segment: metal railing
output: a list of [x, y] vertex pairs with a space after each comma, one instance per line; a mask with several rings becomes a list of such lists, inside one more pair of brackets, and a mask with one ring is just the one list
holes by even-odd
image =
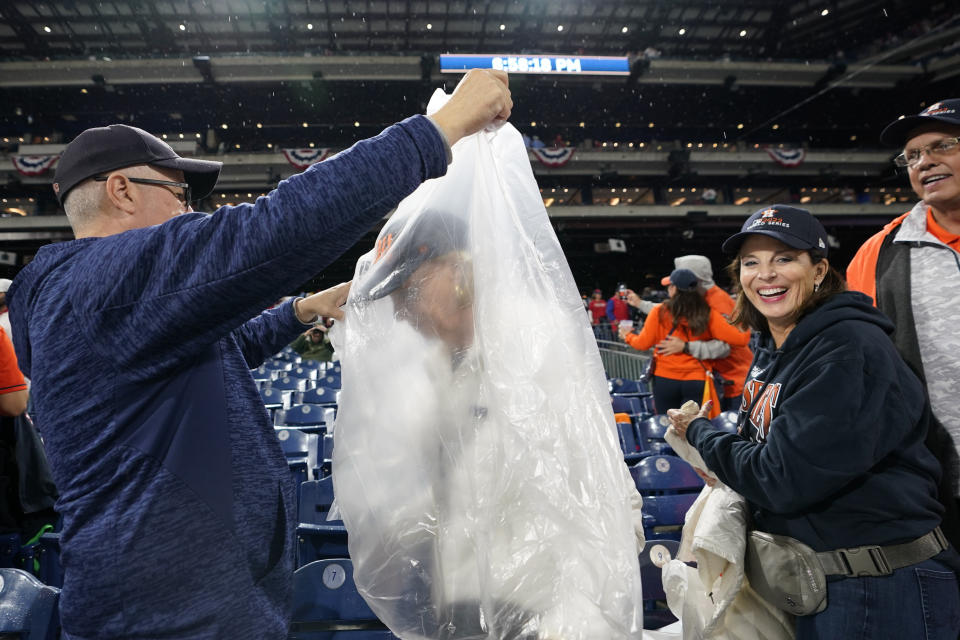
[[602, 362], [608, 378], [624, 378], [634, 380], [640, 380], [646, 371], [652, 356], [649, 351], [640, 352], [623, 343], [604, 340], [597, 340]]

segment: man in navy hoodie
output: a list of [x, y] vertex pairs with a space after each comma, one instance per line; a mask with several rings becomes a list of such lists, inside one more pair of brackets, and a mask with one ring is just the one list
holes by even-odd
[[446, 106], [431, 117], [415, 116], [288, 180], [254, 203], [223, 207], [210, 215], [191, 212], [190, 201], [206, 196], [216, 183], [221, 163], [180, 158], [167, 144], [141, 130], [121, 125], [86, 130], [69, 145], [59, 161], [54, 186], [78, 239], [42, 248], [8, 291], [19, 359], [36, 392], [35, 418], [44, 436], [60, 497], [57, 507], [65, 518], [61, 541], [65, 579], [60, 606], [65, 638], [287, 638], [292, 581], [294, 494], [283, 455], [248, 370], [293, 340], [317, 314], [337, 316], [348, 286], [260, 311], [328, 265], [424, 180], [444, 174], [453, 143], [511, 112], [505, 74], [476, 70], [465, 77]]

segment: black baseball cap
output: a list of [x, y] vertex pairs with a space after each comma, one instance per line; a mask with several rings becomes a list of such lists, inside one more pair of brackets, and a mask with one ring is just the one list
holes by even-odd
[[665, 277], [661, 280], [661, 285], [665, 286], [672, 283], [678, 290], [687, 291], [695, 290], [699, 284], [699, 279], [693, 271], [688, 269], [675, 269], [669, 276]]
[[816, 249], [826, 256], [828, 252], [827, 234], [821, 223], [807, 210], [778, 204], [753, 213], [743, 224], [740, 232], [727, 239], [721, 247], [724, 252], [730, 254], [737, 253], [745, 239], [752, 234], [761, 234], [775, 238], [793, 248], [807, 250]]
[[88, 129], [80, 134], [66, 147], [57, 164], [54, 177], [53, 188], [61, 204], [69, 191], [83, 181], [92, 177], [126, 167], [143, 164], [184, 171], [184, 180], [190, 185], [194, 199], [202, 199], [212, 191], [218, 179], [222, 162], [182, 158], [166, 143], [140, 128], [120, 124], [107, 126]]
[[428, 208], [410, 215], [395, 215], [388, 220], [378, 235], [374, 263], [363, 275], [360, 288], [371, 299], [379, 299], [400, 288], [419, 266], [428, 261], [455, 251], [466, 251], [468, 241], [467, 224], [462, 215], [435, 208]]
[[908, 134], [919, 126], [933, 122], [940, 122], [960, 127], [960, 99], [947, 99], [931, 105], [916, 115], [910, 116], [902, 116], [888, 125], [882, 132], [880, 138], [883, 143], [893, 146], [902, 146], [906, 143]]

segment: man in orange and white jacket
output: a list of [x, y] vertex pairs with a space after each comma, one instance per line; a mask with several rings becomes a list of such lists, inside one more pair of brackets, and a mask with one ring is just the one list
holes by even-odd
[[894, 159], [895, 164], [906, 168], [911, 186], [921, 200], [907, 213], [890, 222], [861, 247], [847, 269], [848, 286], [872, 297], [877, 307], [892, 318], [896, 326], [893, 338], [902, 357], [925, 383], [929, 395], [933, 418], [927, 442], [945, 470], [940, 485], [940, 498], [947, 508], [942, 528], [956, 548], [960, 542], [960, 522], [957, 499], [960, 494], [960, 405], [956, 401], [955, 385], [960, 378], [960, 335], [956, 330], [960, 312], [960, 212], [960, 99], [949, 99], [935, 103], [914, 116], [902, 117], [887, 126], [880, 137], [884, 143], [901, 147], [904, 151]]

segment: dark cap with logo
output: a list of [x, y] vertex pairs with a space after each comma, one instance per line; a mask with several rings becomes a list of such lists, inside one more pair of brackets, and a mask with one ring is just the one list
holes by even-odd
[[212, 191], [218, 179], [222, 163], [181, 157], [166, 143], [142, 129], [120, 124], [88, 129], [80, 134], [66, 147], [57, 164], [54, 179], [53, 188], [61, 204], [69, 191], [85, 180], [115, 170], [136, 165], [146, 165], [183, 171], [185, 182], [190, 185], [194, 199], [202, 199]]
[[789, 246], [798, 249], [808, 250], [812, 249], [820, 251], [825, 257], [828, 252], [827, 234], [821, 223], [807, 210], [779, 204], [758, 211], [751, 215], [742, 226], [740, 232], [727, 239], [722, 246], [724, 253], [733, 254], [738, 252], [742, 244], [749, 235], [754, 234], [766, 235], [777, 239]]
[[888, 125], [882, 132], [880, 138], [883, 143], [893, 146], [902, 146], [906, 143], [908, 134], [916, 128], [928, 123], [943, 123], [960, 127], [960, 99], [954, 98], [941, 101], [931, 105], [916, 115], [901, 117]]
[[369, 299], [379, 299], [401, 287], [419, 266], [428, 261], [455, 251], [462, 251], [468, 248], [467, 222], [460, 215], [434, 208], [429, 208], [411, 215], [396, 215], [386, 222], [377, 239], [373, 265], [361, 277], [361, 289]]
[[696, 289], [699, 284], [699, 279], [695, 273], [688, 269], [675, 269], [669, 276], [662, 278], [661, 283], [664, 287], [672, 283], [678, 290], [687, 291], [691, 291]]

